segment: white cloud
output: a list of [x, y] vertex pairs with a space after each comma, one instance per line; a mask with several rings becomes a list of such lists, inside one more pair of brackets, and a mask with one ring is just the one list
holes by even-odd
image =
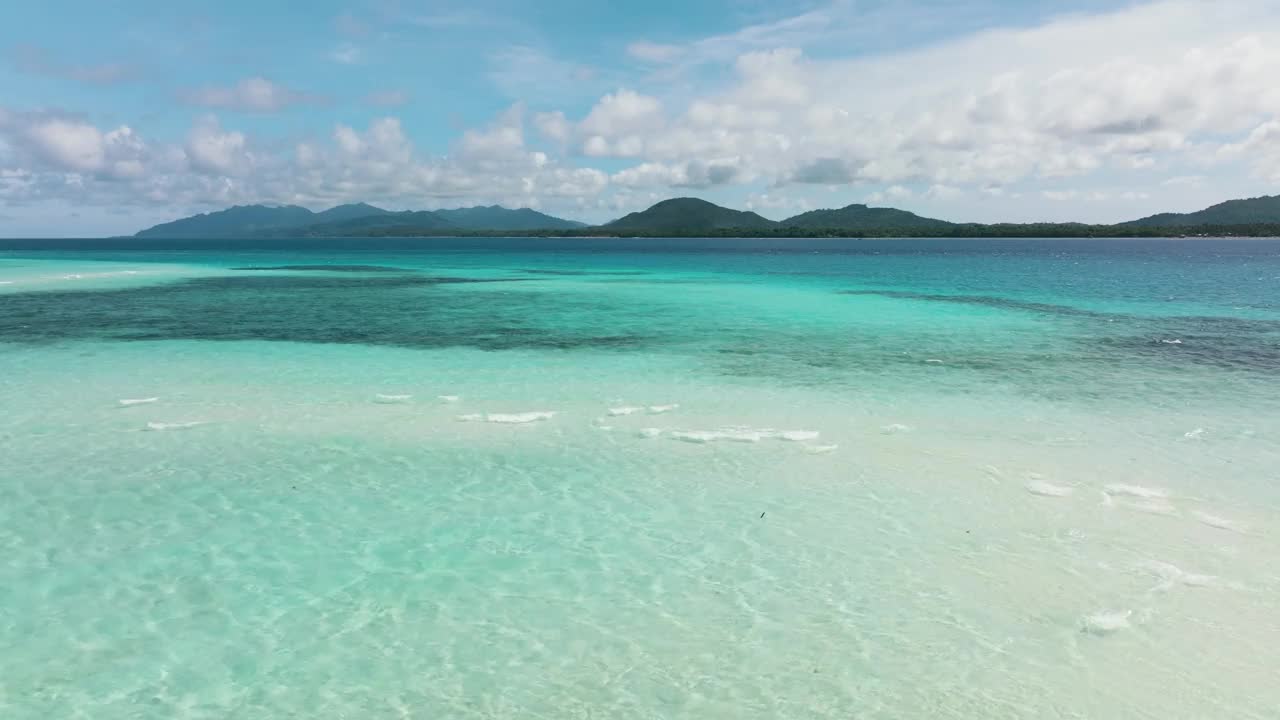
[[320, 101], [318, 97], [287, 88], [261, 77], [252, 77], [243, 80], [230, 87], [210, 86], [187, 92], [184, 97], [189, 104], [212, 108], [246, 112], [276, 112], [296, 105], [316, 103]]
[[523, 119], [523, 106], [516, 104], [503, 113], [487, 128], [466, 130], [457, 145], [458, 154], [463, 157], [486, 162], [505, 162], [521, 156], [524, 152]]
[[[836, 28], [848, 30], [856, 27], [865, 19], [860, 16], [862, 8], [855, 4], [837, 0], [827, 6], [798, 15], [750, 25], [731, 33], [712, 36], [680, 46], [650, 46], [649, 50], [653, 55], [653, 48], [669, 56], [667, 61], [680, 59], [685, 66], [693, 66], [702, 64], [731, 62], [745, 54], [760, 50], [803, 46], [825, 36]], [[855, 12], [850, 16], [843, 15], [850, 10]], [[636, 48], [634, 44], [628, 48], [629, 52]]]
[[656, 98], [640, 94], [626, 89], [604, 96], [590, 111], [578, 128], [585, 134], [613, 137], [624, 134], [659, 129], [662, 124], [662, 103]]
[[627, 46], [626, 51], [629, 56], [642, 62], [659, 64], [672, 62], [684, 55], [685, 50], [679, 46], [659, 44], [643, 41], [638, 41]]
[[1219, 150], [1219, 156], [1226, 159], [1245, 158], [1252, 166], [1255, 176], [1271, 183], [1280, 183], [1280, 120], [1269, 120], [1254, 128], [1240, 142], [1225, 144]]
[[645, 153], [647, 137], [653, 136], [665, 126], [662, 103], [658, 99], [629, 90], [624, 89], [605, 95], [596, 103], [581, 122], [571, 129], [562, 122], [562, 116], [547, 120], [555, 124], [551, 131], [565, 135], [576, 134], [581, 143], [581, 152], [588, 157], [637, 157]]
[[87, 206], [122, 207], [146, 204], [170, 207], [209, 207], [236, 203], [283, 202], [322, 206], [358, 200], [422, 207], [496, 202], [520, 206], [576, 204], [577, 199], [599, 197], [610, 181], [602, 170], [564, 166], [542, 152], [524, 146], [524, 110], [517, 105], [502, 113], [489, 125], [463, 133], [448, 156], [432, 157], [419, 153], [397, 117], [378, 118], [362, 128], [338, 124], [327, 139], [300, 142], [283, 152], [276, 142], [258, 142], [241, 130], [226, 127], [214, 116], [198, 118], [181, 144], [148, 143], [128, 126], [104, 132], [83, 118], [12, 113], [0, 108], [0, 196], [8, 202], [60, 199]]
[[584, 97], [589, 97], [599, 89], [598, 72], [590, 66], [561, 59], [540, 48], [523, 45], [515, 45], [503, 49], [491, 55], [488, 77], [503, 95], [514, 100], [535, 100], [541, 103], [559, 103], [572, 101]]
[[879, 203], [900, 201], [912, 198], [914, 194], [912, 190], [906, 187], [899, 185], [893, 185], [883, 190], [874, 192], [867, 196], [866, 202], [871, 203]]
[[942, 184], [935, 184], [930, 186], [923, 196], [927, 199], [948, 200], [956, 199], [964, 194], [963, 190], [958, 188]]
[[534, 125], [542, 136], [551, 141], [562, 144], [568, 141], [572, 132], [572, 128], [564, 113], [559, 111], [538, 113], [534, 114]]
[[216, 117], [209, 116], [201, 119], [197, 122], [188, 135], [184, 149], [191, 168], [197, 172], [213, 175], [234, 176], [246, 174], [254, 165], [254, 157], [248, 149], [246, 136], [241, 131], [224, 131]]
[[350, 65], [359, 63], [362, 58], [362, 50], [353, 44], [349, 43], [342, 43], [330, 53], [331, 59], [338, 63]]
[[1183, 175], [1169, 178], [1161, 182], [1161, 185], [1167, 187], [1186, 187], [1197, 188], [1203, 186], [1209, 178], [1202, 175]]
[[[1280, 0], [1156, 0], [1105, 13], [1064, 16], [1035, 26], [1010, 26], [875, 54], [859, 43], [884, 16], [890, 3], [833, 2], [817, 10], [674, 46], [638, 41], [626, 47], [630, 77], [569, 61], [533, 45], [511, 46], [490, 56], [489, 77], [503, 93], [535, 103], [527, 114], [519, 104], [487, 124], [457, 133], [444, 156], [431, 156], [414, 147], [412, 126], [387, 117], [283, 145], [282, 138], [259, 138], [208, 117], [195, 123], [186, 138], [141, 137], [135, 125], [93, 124], [85, 117], [60, 113], [0, 112], [0, 184], [7, 198], [45, 193], [73, 197], [143, 198], [149, 202], [397, 200], [419, 206], [458, 197], [470, 202], [517, 199], [526, 204], [568, 202], [600, 211], [626, 208], [682, 189], [752, 183], [752, 206], [780, 208], [833, 187], [845, 196], [958, 207], [967, 203], [1006, 218], [1066, 214], [1093, 206], [1176, 198], [1180, 203], [1280, 179]], [[192, 104], [228, 111], [272, 112], [319, 99], [260, 77], [228, 86], [203, 88], [184, 96]], [[344, 40], [365, 45], [370, 26], [350, 15], [336, 21]], [[363, 97], [364, 104], [388, 108], [403, 104], [408, 95], [388, 90]], [[446, 12], [429, 23], [436, 29], [453, 23]]]
[[814, 209], [813, 205], [807, 198], [776, 194], [766, 193], [750, 193], [744, 205], [746, 209], [769, 215], [784, 214], [789, 216], [805, 212]]
[[57, 165], [73, 171], [93, 172], [102, 168], [105, 158], [102, 133], [95, 127], [85, 122], [52, 118], [29, 126], [26, 134], [33, 144], [35, 150]]
[[140, 176], [149, 157], [149, 148], [129, 126], [122, 125], [105, 132], [79, 116], [44, 112], [30, 113], [10, 113], [0, 108], [0, 149], [8, 149], [0, 156], [0, 160], [27, 166], [18, 168], [25, 173], [35, 170], [95, 175], [107, 178], [126, 178]]
[[701, 62], [732, 63], [734, 81], [716, 91], [663, 98], [626, 91], [605, 95], [576, 126], [579, 149], [588, 157], [635, 157], [638, 164], [613, 176], [626, 186], [681, 185], [691, 180], [688, 168], [732, 161], [736, 178], [764, 178], [777, 185], [870, 183], [918, 187], [922, 198], [1009, 185], [1044, 178], [1081, 178], [1111, 167], [1128, 172], [1196, 163], [1219, 138], [1255, 131], [1247, 150], [1228, 148], [1218, 155], [1253, 156], [1258, 177], [1280, 177], [1280, 154], [1268, 130], [1257, 129], [1280, 113], [1280, 12], [1276, 0], [1242, 0], [1228, 4], [1183, 0], [1163, 0], [1104, 14], [1069, 16], [1038, 27], [994, 30], [918, 49], [853, 59], [813, 59], [781, 42], [840, 37], [834, 7], [669, 50], [639, 45], [637, 54], [655, 59], [680, 54]]
[[[1003, 187], [1030, 179], [1087, 177], [1106, 167], [1140, 171], [1189, 163], [1215, 138], [1248, 131], [1280, 113], [1280, 29], [1272, 0], [1242, 0], [1227, 7], [1190, 0], [1166, 0], [1106, 14], [1069, 17], [1034, 28], [1000, 29], [917, 50], [859, 59], [809, 59], [798, 49], [768, 46], [768, 41], [836, 31], [826, 10], [677, 49], [734, 64], [735, 83], [680, 103], [626, 91], [604, 96], [577, 126], [582, 155], [637, 158], [636, 172], [615, 174], [624, 184], [651, 184], [663, 177], [682, 184], [686, 165], [734, 158], [740, 177], [765, 177], [776, 183], [884, 183], [927, 188]], [[1258, 177], [1280, 177], [1280, 151], [1255, 150]], [[1269, 134], [1258, 130], [1250, 149], [1273, 145]], [[639, 55], [675, 55], [675, 51], [640, 45]], [[730, 57], [708, 51], [729, 49], [746, 52]], [[1243, 156], [1248, 152], [1227, 149], [1223, 155]]]
[[676, 164], [656, 163], [645, 163], [616, 172], [611, 177], [612, 183], [625, 188], [647, 188], [662, 187], [687, 188], [707, 188], [747, 180], [737, 158], [723, 158], [707, 162], [696, 160]]

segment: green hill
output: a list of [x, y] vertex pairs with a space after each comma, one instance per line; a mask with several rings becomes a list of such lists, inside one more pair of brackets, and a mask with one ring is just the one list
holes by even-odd
[[387, 234], [391, 228], [419, 231], [487, 231], [504, 232], [542, 230], [570, 230], [584, 228], [585, 224], [554, 217], [526, 208], [512, 210], [498, 206], [478, 207], [431, 211], [389, 211], [364, 203], [342, 205], [317, 213], [298, 206], [237, 206], [221, 211], [198, 215], [155, 226], [137, 233], [136, 237], [187, 238], [248, 237], [261, 235], [280, 236], [295, 235], [312, 237], [375, 234]]
[[737, 229], [752, 230], [774, 229], [778, 224], [755, 213], [728, 209], [703, 200], [691, 198], [678, 198], [660, 202], [643, 211], [633, 213], [599, 227], [612, 232], [634, 232], [643, 234], [666, 232], [686, 233], [703, 231]]
[[315, 224], [347, 221], [362, 218], [388, 214], [392, 212], [364, 203], [356, 203], [337, 206], [318, 213], [314, 213], [308, 224]]
[[853, 204], [839, 209], [827, 209], [811, 211], [783, 220], [779, 224], [784, 227], [797, 227], [809, 229], [830, 229], [851, 230], [892, 228], [915, 229], [951, 227], [953, 223], [920, 216], [910, 212], [891, 208], [873, 208], [863, 204]]
[[[384, 231], [391, 229], [433, 230], [438, 231], [459, 230], [462, 229], [432, 211], [406, 211], [396, 212], [384, 211], [380, 214], [369, 216], [360, 216], [337, 222], [311, 224], [292, 230], [299, 235], [310, 237], [326, 237], [359, 236], [367, 234], [371, 231]], [[382, 232], [380, 234], [394, 234]]]
[[584, 223], [553, 217], [528, 208], [510, 209], [495, 205], [433, 211], [436, 215], [458, 227], [471, 230], [515, 231], [524, 230], [565, 230], [586, 227]]
[[262, 232], [300, 226], [314, 221], [315, 214], [303, 207], [290, 205], [282, 206], [250, 205], [232, 207], [225, 210], [202, 214], [158, 225], [138, 232], [135, 237], [182, 238], [208, 238], [255, 235]]
[[1124, 226], [1159, 227], [1187, 227], [1203, 225], [1238, 225], [1268, 223], [1280, 223], [1280, 196], [1265, 196], [1249, 199], [1230, 200], [1196, 212], [1188, 213], [1163, 213], [1120, 224]]

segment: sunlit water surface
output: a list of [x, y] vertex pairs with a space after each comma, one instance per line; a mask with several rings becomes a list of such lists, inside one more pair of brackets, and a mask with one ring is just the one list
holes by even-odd
[[163, 242], [159, 241], [0, 242], [0, 718], [1278, 718], [1280, 702], [1280, 241], [640, 241], [515, 239], [404, 241]]

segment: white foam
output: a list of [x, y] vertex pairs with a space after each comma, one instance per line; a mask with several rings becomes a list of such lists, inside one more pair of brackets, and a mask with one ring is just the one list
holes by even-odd
[[625, 406], [623, 407], [610, 408], [608, 411], [608, 415], [613, 416], [628, 416], [640, 412], [645, 408], [632, 406]]
[[157, 397], [150, 397], [148, 398], [122, 399], [118, 400], [118, 404], [122, 407], [127, 407], [158, 402], [161, 398]]
[[1191, 440], [1198, 439], [1202, 437], [1206, 431], [1204, 428], [1197, 428], [1184, 434], [1184, 438]]
[[709, 431], [674, 431], [669, 434], [672, 439], [690, 443], [703, 444], [721, 441], [748, 443], [756, 443], [771, 436], [773, 431], [764, 431], [741, 428], [732, 428], [723, 430]]
[[461, 396], [455, 395], [438, 395], [437, 399], [445, 403], [456, 403], [461, 400]]
[[1201, 523], [1219, 529], [1237, 532], [1246, 532], [1247, 528], [1236, 521], [1200, 511], [1197, 511], [1192, 513]]
[[409, 402], [413, 396], [409, 394], [376, 394], [374, 402], [382, 404], [399, 404]]
[[207, 421], [191, 421], [187, 422], [172, 423], [154, 422], [147, 423], [146, 429], [150, 431], [161, 431], [182, 430], [189, 429], [207, 424]]
[[471, 413], [473, 414], [458, 415], [457, 420], [461, 422], [470, 422], [483, 421], [486, 417], [480, 413]]
[[647, 410], [649, 414], [664, 414], [675, 410], [679, 408], [680, 404], [669, 404], [667, 405], [656, 405], [648, 406]]
[[1179, 345], [1184, 343], [1181, 339], [1165, 339], [1161, 341], [1166, 344], [1170, 344]]
[[1166, 498], [1170, 495], [1166, 489], [1148, 487], [1129, 484], [1108, 484], [1104, 489], [1107, 494], [1115, 496], [1125, 496], [1143, 498]]
[[1075, 489], [1071, 487], [1057, 485], [1041, 480], [1031, 480], [1025, 486], [1026, 490], [1032, 494], [1047, 497], [1068, 497], [1074, 493]]
[[1207, 587], [1215, 584], [1217, 580], [1215, 576], [1201, 574], [1185, 573], [1180, 578], [1183, 585], [1190, 587]]
[[1098, 635], [1108, 635], [1130, 627], [1129, 619], [1132, 614], [1132, 610], [1118, 611], [1109, 610], [1096, 612], [1087, 616], [1083, 620], [1083, 628], [1085, 632]]
[[902, 424], [895, 423], [893, 424], [886, 425], [881, 428], [882, 433], [887, 434], [893, 434], [910, 431], [911, 429], [909, 426]]
[[937, 359], [926, 359], [925, 362], [931, 364], [943, 364], [945, 360]]
[[803, 430], [781, 431], [773, 429], [733, 426], [714, 430], [674, 431], [669, 434], [672, 439], [692, 443], [703, 444], [722, 441], [726, 442], [757, 443], [763, 440], [775, 440], [800, 443], [813, 441], [820, 437], [820, 432]]
[[833, 444], [831, 445], [810, 445], [805, 447], [806, 453], [818, 455], [819, 454], [827, 454], [835, 452], [840, 446]]
[[1171, 589], [1173, 585], [1178, 583], [1190, 587], [1205, 587], [1214, 584], [1217, 579], [1213, 576], [1186, 572], [1172, 564], [1159, 561], [1147, 561], [1140, 566], [1154, 574], [1162, 581], [1152, 589], [1156, 591], [1165, 591]]
[[1163, 581], [1165, 581], [1170, 584], [1180, 579], [1184, 573], [1181, 569], [1170, 563], [1152, 560], [1140, 564], [1140, 567], [1154, 574]]
[[502, 424], [522, 424], [550, 420], [557, 414], [553, 411], [530, 411], [532, 412], [514, 413], [489, 413], [484, 415], [484, 422]]
[[659, 428], [644, 428], [639, 431], [638, 435], [643, 438], [650, 439], [656, 438], [662, 436], [663, 430]]
[[10, 285], [15, 283], [12, 281], [0, 281], [0, 285]]
[[1177, 508], [1168, 501], [1161, 498], [1152, 498], [1122, 504], [1124, 507], [1144, 513], [1169, 517], [1175, 517], [1179, 515]]
[[776, 435], [777, 439], [788, 442], [806, 442], [816, 440], [820, 437], [820, 432], [816, 431], [784, 431]]

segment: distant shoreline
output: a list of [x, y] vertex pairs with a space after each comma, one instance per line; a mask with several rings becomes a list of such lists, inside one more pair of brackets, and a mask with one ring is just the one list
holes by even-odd
[[402, 238], [459, 238], [500, 237], [513, 238], [658, 239], [770, 238], [775, 239], [992, 239], [1005, 238], [1042, 239], [1075, 238], [1119, 239], [1130, 238], [1215, 238], [1280, 237], [1280, 224], [1174, 227], [1124, 226], [1059, 226], [1044, 224], [1022, 225], [960, 225], [944, 229], [917, 229], [889, 228], [860, 230], [783, 228], [765, 230], [746, 228], [727, 228], [711, 230], [657, 230], [642, 232], [602, 232], [596, 227], [589, 231], [569, 230], [548, 230], [443, 232], [429, 229], [407, 228], [380, 228], [366, 232], [337, 235], [303, 234], [299, 235], [273, 234], [268, 237], [324, 238], [328, 237], [367, 238], [391, 237]]
[[713, 235], [703, 233], [683, 235], [668, 234], [635, 235], [496, 233], [337, 235], [238, 235], [200, 237], [182, 236], [167, 237], [149, 236], [0, 237], [0, 251], [18, 249], [38, 249], [47, 243], [74, 242], [128, 243], [139, 242], [151, 247], [159, 243], [217, 243], [221, 242], [250, 245], [255, 242], [274, 243], [304, 243], [308, 241], [447, 240], [483, 240], [487, 239], [532, 240], [617, 240], [622, 241], [645, 240], [767, 240], [790, 241], [823, 240], [909, 241], [916, 240], [960, 241], [1001, 240], [1159, 240], [1202, 240], [1206, 241], [1239, 239], [1280, 240], [1280, 228], [1268, 233], [1246, 234], [1219, 233], [1213, 234], [1179, 234], [1167, 233], [1074, 235], [1011, 235], [914, 235], [904, 234], [868, 235], [805, 235], [729, 233]]

